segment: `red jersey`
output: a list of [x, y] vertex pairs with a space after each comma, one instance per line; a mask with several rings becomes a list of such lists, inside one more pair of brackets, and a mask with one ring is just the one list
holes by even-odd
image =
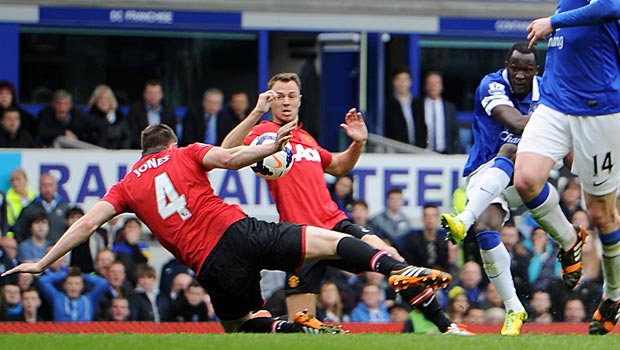
[[[267, 180], [268, 187], [271, 195], [275, 202], [281, 221], [314, 226], [331, 229], [339, 222], [347, 218], [345, 213], [339, 209], [337, 205], [332, 199], [326, 183], [324, 175], [325, 169], [332, 161], [332, 154], [320, 146], [316, 140], [307, 132], [299, 126], [293, 130], [290, 142], [294, 152], [294, 163], [288, 174], [273, 180]], [[252, 129], [243, 142], [249, 145], [254, 138], [266, 132], [277, 132], [281, 125], [270, 121], [263, 121]]]
[[230, 225], [246, 216], [239, 206], [225, 203], [215, 194], [207, 177], [207, 171], [212, 170], [203, 168], [202, 159], [212, 146], [196, 143], [187, 147], [172, 149], [164, 149], [158, 152], [146, 155], [133, 165], [131, 171], [119, 182], [110, 188], [102, 200], [113, 205], [117, 213], [134, 212], [151, 230], [160, 243], [175, 256], [177, 260], [190, 267], [198, 274], [203, 263], [221, 237]]

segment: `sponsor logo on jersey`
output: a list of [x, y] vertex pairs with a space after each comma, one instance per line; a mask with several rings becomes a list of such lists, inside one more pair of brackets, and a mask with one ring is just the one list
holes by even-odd
[[563, 35], [559, 35], [557, 36], [553, 36], [549, 38], [548, 44], [548, 48], [556, 47], [561, 50], [562, 48], [563, 50], [563, 45], [564, 39]]
[[517, 144], [519, 143], [521, 139], [521, 135], [518, 135], [514, 134], [507, 130], [503, 130], [500, 134], [500, 140], [504, 143]]
[[304, 160], [312, 162], [320, 162], [321, 160], [319, 152], [317, 150], [309, 148], [304, 148], [301, 144], [297, 144], [295, 147], [295, 151], [294, 158], [296, 162], [300, 162], [300, 161]]
[[300, 280], [298, 276], [293, 274], [288, 279], [288, 284], [289, 288], [294, 288], [298, 287]]

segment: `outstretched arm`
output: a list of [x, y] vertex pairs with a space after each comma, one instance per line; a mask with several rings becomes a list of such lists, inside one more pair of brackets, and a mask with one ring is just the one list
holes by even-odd
[[234, 129], [230, 131], [224, 139], [221, 145], [222, 148], [230, 148], [243, 145], [243, 142], [245, 138], [249, 133], [254, 125], [260, 120], [261, 116], [269, 111], [271, 103], [278, 95], [272, 90], [268, 90], [268, 91], [261, 93], [258, 98], [256, 106], [249, 115], [240, 122]]
[[1, 275], [4, 276], [18, 272], [35, 273], [39, 273], [47, 269], [50, 265], [86, 240], [96, 229], [115, 216], [116, 212], [112, 204], [104, 201], [100, 201], [94, 205], [88, 213], [76, 221], [62, 236], [49, 252], [39, 261], [35, 263], [23, 263]]
[[281, 127], [278, 131], [275, 143], [271, 144], [264, 144], [253, 146], [239, 146], [232, 148], [214, 147], [206, 153], [203, 159], [203, 165], [209, 169], [221, 168], [226, 169], [239, 169], [255, 163], [264, 158], [283, 149], [286, 144], [292, 136], [291, 132], [296, 126], [297, 121], [292, 121]]
[[331, 162], [328, 166], [325, 171], [330, 174], [336, 176], [341, 176], [349, 172], [354, 167], [362, 153], [368, 137], [368, 131], [362, 115], [355, 108], [351, 108], [347, 113], [345, 117], [345, 123], [341, 124], [341, 126], [349, 137], [353, 140], [349, 147], [343, 152], [335, 154]]
[[533, 47], [537, 41], [544, 39], [546, 35], [551, 33], [554, 29], [558, 28], [591, 25], [614, 21], [620, 19], [620, 2], [616, 0], [599, 0], [591, 2], [585, 6], [568, 11], [562, 12], [549, 17], [541, 18], [537, 19], [530, 23], [527, 29], [528, 33], [529, 47]]

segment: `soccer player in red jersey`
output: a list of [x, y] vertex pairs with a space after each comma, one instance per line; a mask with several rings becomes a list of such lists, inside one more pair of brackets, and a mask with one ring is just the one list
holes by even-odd
[[390, 280], [395, 289], [405, 289], [412, 285], [435, 287], [446, 286], [451, 280], [451, 276], [435, 270], [410, 266], [391, 258], [387, 252], [375, 249], [363, 242], [347, 235], [315, 227], [283, 223], [270, 223], [246, 216], [239, 206], [225, 203], [214, 193], [206, 173], [214, 168], [240, 169], [282, 149], [296, 125], [292, 122], [278, 128], [276, 143], [254, 146], [242, 146], [228, 149], [197, 143], [178, 149], [176, 136], [171, 128], [163, 124], [149, 126], [141, 133], [142, 157], [122, 180], [111, 187], [105, 196], [68, 229], [52, 249], [39, 262], [22, 264], [8, 271], [4, 275], [20, 272], [39, 273], [86, 239], [99, 227], [119, 213], [134, 212], [151, 230], [155, 236], [179, 261], [196, 271], [198, 280], [210, 295], [216, 313], [225, 331], [264, 332], [311, 332], [330, 331], [314, 319], [304, 316], [294, 323], [251, 314], [263, 304], [260, 288], [260, 270], [265, 269], [295, 271], [307, 259], [342, 259], [360, 271], [373, 270], [390, 276]]
[[[404, 260], [397, 251], [367, 229], [354, 224], [332, 199], [325, 180], [324, 172], [338, 177], [346, 174], [354, 167], [363, 151], [368, 136], [368, 132], [362, 115], [353, 107], [345, 116], [345, 121], [341, 126], [352, 141], [345, 151], [338, 153], [332, 153], [321, 147], [315, 139], [299, 125], [292, 132], [291, 144], [294, 151], [294, 165], [287, 174], [279, 178], [267, 181], [270, 193], [275, 202], [280, 218], [280, 222], [289, 222], [320, 227], [349, 234], [362, 240], [376, 248], [387, 251], [400, 261]], [[243, 143], [250, 144], [254, 138], [264, 133], [277, 131], [284, 124], [297, 121], [301, 100], [301, 82], [296, 73], [279, 73], [272, 77], [268, 84], [268, 90], [259, 96], [255, 109], [234, 129], [229, 133], [222, 143], [222, 147], [233, 147]], [[305, 309], [316, 310], [316, 299], [327, 265], [351, 270], [341, 264], [330, 261], [313, 261], [305, 264], [300, 271], [288, 274], [286, 286], [286, 299], [289, 321], [293, 319], [296, 311]], [[441, 332], [457, 333], [458, 325], [452, 323], [443, 313], [433, 291], [422, 287], [412, 287], [400, 293], [404, 298], [422, 311], [427, 318], [437, 325]], [[273, 121], [264, 121], [257, 125], [258, 120], [270, 109], [273, 117]]]

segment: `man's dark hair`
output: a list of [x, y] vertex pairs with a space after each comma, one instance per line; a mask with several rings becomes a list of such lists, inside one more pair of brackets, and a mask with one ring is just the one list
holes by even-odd
[[67, 273], [66, 277], [82, 277], [82, 272], [79, 267], [75, 266], [72, 266], [67, 269]]
[[17, 98], [14, 84], [7, 80], [2, 80], [4, 81], [0, 81], [0, 90], [7, 90], [11, 93], [12, 97], [11, 105], [14, 106], [16, 103], [16, 98]]
[[4, 118], [5, 115], [10, 112], [17, 112], [20, 116], [21, 118], [21, 114], [20, 109], [17, 108], [13, 106], [9, 106], [11, 107], [8, 107], [3, 110], [1, 116], [0, 114], [0, 119]]
[[413, 77], [411, 71], [408, 67], [404, 66], [400, 66], [402, 67], [399, 67], [392, 72], [391, 79], [393, 80], [400, 74], [405, 73], [409, 75], [409, 77]]
[[427, 203], [423, 205], [423, 211], [424, 209], [433, 208], [438, 209], [438, 205], [437, 205], [433, 203]]
[[34, 222], [45, 220], [49, 222], [49, 218], [47, 213], [43, 210], [36, 210], [28, 216], [28, 224], [29, 228]]
[[390, 196], [392, 194], [402, 194], [402, 188], [398, 187], [393, 187], [389, 189], [386, 195], [386, 198]]
[[366, 201], [361, 199], [355, 199], [351, 204], [352, 207], [356, 207], [354, 206], [359, 205], [365, 207], [367, 209], [368, 209], [368, 205]]
[[69, 218], [70, 216], [77, 215], [84, 215], [85, 213], [83, 209], [78, 206], [74, 206], [69, 208], [68, 208], [66, 212], [65, 218]]
[[524, 54], [528, 54], [530, 53], [534, 54], [535, 61], [538, 62], [538, 58], [537, 51], [534, 47], [528, 47], [529, 43], [524, 41], [520, 42], [518, 42], [514, 44], [508, 53], [507, 57], [506, 58], [506, 62], [508, 62], [512, 56], [515, 50], [516, 51], [517, 51]]
[[158, 86], [162, 87], [162, 92], [163, 90], [163, 85], [161, 80], [157, 79], [148, 79], [145, 84], [145, 89], [147, 85], [148, 86]]
[[168, 147], [172, 143], [179, 142], [173, 130], [168, 126], [164, 124], [154, 124], [150, 125], [143, 130], [141, 134], [141, 147], [143, 154], [149, 151], [158, 147]]

